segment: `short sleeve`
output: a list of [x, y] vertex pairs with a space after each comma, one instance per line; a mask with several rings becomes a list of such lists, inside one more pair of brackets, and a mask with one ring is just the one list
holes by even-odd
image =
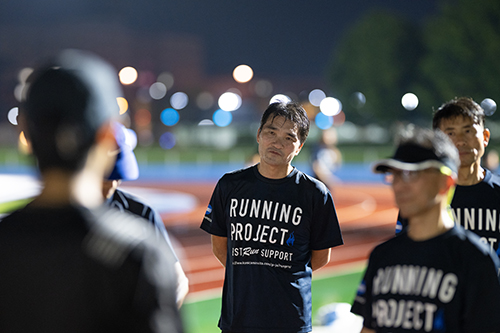
[[363, 278], [358, 287], [357, 291], [351, 310], [352, 313], [359, 315], [364, 318], [364, 326], [370, 328], [376, 328], [371, 325], [372, 319], [372, 287], [373, 275], [374, 275], [372, 263], [373, 252], [371, 253], [368, 265]]
[[343, 241], [339, 224], [332, 196], [330, 192], [325, 187], [321, 194], [323, 196], [316, 200], [316, 204], [313, 213], [311, 224], [311, 250], [321, 250], [334, 247], [343, 244]]
[[500, 284], [498, 276], [500, 261], [496, 255], [489, 255], [487, 254], [479, 260], [471, 260], [475, 267], [467, 270], [468, 275], [468, 282], [466, 287], [464, 305], [463, 324], [466, 332], [483, 332], [500, 331], [500, 318], [497, 311], [500, 307]]
[[221, 178], [217, 184], [213, 192], [208, 206], [206, 211], [200, 228], [205, 231], [213, 235], [223, 237], [227, 237], [227, 232], [226, 221], [224, 211], [224, 202], [223, 197], [222, 182], [224, 178]]

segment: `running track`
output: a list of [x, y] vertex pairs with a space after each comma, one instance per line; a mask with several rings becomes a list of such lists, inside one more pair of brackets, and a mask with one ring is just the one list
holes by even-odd
[[[397, 211], [394, 207], [392, 194], [388, 186], [375, 184], [341, 183], [336, 187], [333, 195], [344, 239], [344, 245], [333, 249], [330, 263], [315, 274], [327, 274], [349, 264], [365, 262], [374, 246], [393, 235], [397, 215]], [[129, 191], [134, 192], [134, 186], [144, 187], [162, 192], [189, 194], [196, 199], [195, 205], [188, 211], [161, 215], [171, 236], [181, 263], [190, 281], [190, 292], [187, 298], [197, 298], [207, 293], [220, 293], [224, 275], [224, 269], [212, 254], [210, 240], [210, 236], [199, 228], [215, 184], [214, 182], [150, 183], [141, 182], [136, 184], [131, 182], [126, 184]]]

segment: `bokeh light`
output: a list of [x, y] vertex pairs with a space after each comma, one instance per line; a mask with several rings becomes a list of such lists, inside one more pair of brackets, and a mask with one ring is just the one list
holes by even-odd
[[160, 118], [163, 124], [167, 126], [174, 126], [178, 122], [180, 118], [179, 114], [176, 109], [171, 108], [167, 108], [161, 112]]
[[170, 99], [170, 103], [173, 108], [177, 110], [180, 110], [186, 107], [189, 101], [188, 95], [186, 93], [182, 92], [177, 92], [172, 95]]
[[320, 104], [323, 99], [326, 98], [326, 94], [320, 89], [314, 89], [309, 93], [308, 98], [309, 102], [314, 106], [319, 107]]
[[242, 101], [241, 97], [237, 94], [233, 92], [225, 92], [219, 97], [218, 102], [219, 108], [225, 111], [234, 111], [241, 107]]
[[321, 112], [320, 112], [316, 115], [315, 119], [315, 123], [317, 127], [323, 130], [330, 128], [333, 124], [334, 123], [333, 116], [328, 116]]
[[148, 126], [151, 122], [152, 117], [150, 111], [144, 108], [137, 110], [134, 116], [134, 119], [137, 126], [143, 127]]
[[342, 109], [342, 103], [337, 99], [333, 97], [325, 97], [321, 102], [319, 107], [321, 112], [328, 116], [334, 116], [338, 114]]
[[161, 82], [156, 82], [152, 84], [149, 89], [149, 94], [153, 99], [158, 100], [162, 99], [166, 95], [167, 91], [167, 87]]
[[149, 146], [153, 144], [154, 142], [154, 137], [152, 131], [148, 128], [147, 128], [140, 130], [138, 133], [138, 141], [141, 146]]
[[138, 74], [136, 69], [130, 66], [129, 66], [122, 68], [119, 72], [119, 76], [120, 82], [124, 85], [129, 85], [133, 83], [137, 80]]
[[208, 119], [205, 119], [201, 120], [198, 124], [198, 126], [210, 126], [214, 125], [214, 122], [212, 120]]
[[497, 108], [497, 104], [496, 103], [493, 99], [489, 98], [485, 98], [480, 104], [481, 106], [484, 110], [486, 116], [490, 116], [494, 114]]
[[137, 84], [138, 82], [139, 86], [144, 87], [151, 86], [155, 81], [156, 83], [156, 77], [154, 73], [152, 71], [148, 70], [142, 70], [138, 73]]
[[148, 104], [146, 103], [150, 103], [152, 99], [150, 94], [149, 92], [149, 88], [147, 87], [140, 87], [137, 89], [136, 96], [138, 102]]
[[17, 119], [19, 112], [19, 108], [17, 107], [13, 107], [15, 108], [10, 109], [7, 115], [9, 122], [14, 125], [18, 125]]
[[225, 111], [220, 109], [216, 111], [215, 111], [212, 118], [215, 125], [219, 126], [220, 127], [225, 127], [229, 125], [232, 121], [232, 116], [231, 112]]
[[335, 115], [333, 118], [333, 122], [335, 126], [340, 126], [344, 124], [345, 122], [345, 113], [342, 111], [340, 111], [339, 114]]
[[366, 103], [366, 99], [365, 95], [361, 92], [356, 92], [351, 95], [350, 100], [351, 105], [355, 108], [358, 109], [362, 108]]
[[25, 83], [21, 83], [17, 84], [14, 90], [14, 96], [18, 102], [22, 102], [24, 98], [23, 96], [26, 85]]
[[171, 149], [175, 146], [176, 142], [176, 138], [174, 134], [170, 132], [164, 132], [166, 133], [162, 134], [159, 140], [159, 143], [162, 148], [167, 150]]
[[253, 77], [253, 71], [251, 67], [243, 64], [236, 67], [233, 72], [233, 76], [234, 80], [240, 83], [245, 83], [250, 81]]
[[127, 112], [128, 108], [129, 108], [129, 104], [127, 100], [125, 98], [121, 97], [117, 97], [117, 103], [119, 107], [119, 114], [122, 115]]
[[25, 83], [26, 81], [33, 71], [33, 68], [26, 67], [26, 68], [21, 69], [18, 74], [18, 81], [21, 83]]
[[158, 76], [157, 81], [162, 83], [166, 86], [167, 90], [171, 88], [174, 84], [174, 75], [169, 72], [163, 72]]
[[286, 95], [282, 94], [275, 94], [270, 100], [269, 104], [275, 103], [277, 102], [286, 103], [291, 102], [291, 98]]
[[260, 97], [265, 98], [270, 96], [273, 90], [273, 86], [271, 82], [267, 80], [260, 80], [255, 83], [255, 93]]
[[411, 93], [407, 93], [402, 97], [401, 102], [402, 106], [407, 110], [410, 111], [415, 110], [419, 103], [419, 100], [417, 96], [415, 94]]
[[208, 92], [202, 92], [197, 96], [196, 100], [196, 104], [199, 108], [203, 110], [207, 110], [213, 106], [214, 102], [214, 98], [212, 94]]

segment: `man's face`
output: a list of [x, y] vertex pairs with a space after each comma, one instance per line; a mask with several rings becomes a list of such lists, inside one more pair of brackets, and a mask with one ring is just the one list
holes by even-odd
[[297, 126], [293, 123], [283, 117], [277, 117], [273, 119], [270, 117], [264, 125], [257, 135], [258, 148], [261, 162], [269, 165], [278, 166], [285, 166], [289, 165], [295, 156], [300, 152], [302, 145], [299, 139], [298, 134]]
[[392, 170], [393, 178], [392, 183], [392, 187], [395, 197], [396, 204], [400, 210], [401, 217], [409, 218], [414, 217], [427, 212], [431, 209], [440, 204], [441, 199], [438, 195], [446, 185], [446, 176], [442, 174], [436, 168], [431, 168], [419, 171], [406, 171], [395, 169]]
[[459, 116], [454, 118], [442, 119], [439, 128], [450, 137], [453, 142], [458, 149], [461, 162], [461, 167], [469, 167], [476, 163], [480, 164], [480, 160], [483, 155], [490, 138], [490, 133], [488, 129], [484, 129], [481, 125], [473, 123], [472, 119], [468, 117]]

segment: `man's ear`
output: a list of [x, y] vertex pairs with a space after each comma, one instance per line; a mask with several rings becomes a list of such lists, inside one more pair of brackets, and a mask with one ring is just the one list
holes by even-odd
[[300, 148], [299, 146], [298, 150], [295, 155], [296, 156], [299, 154], [304, 145], [304, 143], [301, 143]]
[[27, 122], [25, 117], [23, 113], [19, 113], [17, 117], [17, 119], [19, 130], [19, 135], [20, 149], [23, 153], [30, 154], [32, 153], [31, 140], [29, 136], [29, 134], [27, 130]]
[[259, 138], [261, 131], [259, 128], [257, 132], [256, 139], [257, 143], [259, 143]]
[[483, 131], [483, 139], [484, 147], [488, 146], [491, 134], [489, 129], [487, 128], [486, 127]]
[[96, 133], [96, 137], [95, 140], [96, 144], [104, 144], [110, 146], [111, 151], [112, 150], [116, 150], [117, 148], [117, 144], [116, 139], [114, 133], [114, 129], [111, 121], [110, 121], [103, 123]]
[[441, 194], [443, 194], [447, 192], [454, 186], [455, 186], [455, 179], [451, 176], [446, 176], [444, 183], [439, 192]]

